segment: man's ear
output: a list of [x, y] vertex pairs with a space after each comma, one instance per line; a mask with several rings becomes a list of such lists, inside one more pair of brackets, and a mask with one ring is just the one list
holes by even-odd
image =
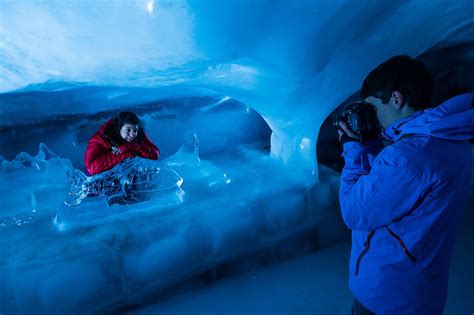
[[398, 91], [393, 91], [392, 94], [393, 104], [394, 104], [396, 109], [400, 109], [405, 105], [405, 101], [404, 97], [402, 93]]

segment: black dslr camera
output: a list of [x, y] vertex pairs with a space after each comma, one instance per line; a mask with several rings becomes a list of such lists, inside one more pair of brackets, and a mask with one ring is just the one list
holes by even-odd
[[345, 122], [358, 137], [361, 142], [378, 139], [382, 128], [378, 120], [375, 107], [367, 103], [361, 102], [356, 102], [344, 106], [342, 112], [333, 116], [333, 126], [338, 129], [341, 129], [339, 125], [340, 122]]

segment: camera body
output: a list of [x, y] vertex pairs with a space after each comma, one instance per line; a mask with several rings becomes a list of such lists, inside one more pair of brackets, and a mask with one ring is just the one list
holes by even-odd
[[374, 140], [379, 138], [382, 127], [377, 117], [375, 107], [369, 104], [362, 102], [356, 102], [344, 106], [342, 112], [333, 116], [333, 126], [338, 129], [341, 129], [339, 125], [340, 122], [345, 122], [358, 137], [361, 142], [368, 140]]

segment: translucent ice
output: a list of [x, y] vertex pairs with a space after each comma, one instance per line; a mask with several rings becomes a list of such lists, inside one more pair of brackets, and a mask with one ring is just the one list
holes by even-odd
[[163, 196], [176, 191], [182, 185], [182, 179], [176, 172], [157, 161], [136, 157], [138, 158], [128, 159], [108, 171], [89, 177], [78, 170], [69, 170], [68, 175], [71, 185], [71, 189], [65, 202], [68, 206], [76, 206], [80, 204], [85, 197], [107, 197], [109, 204], [133, 202], [153, 198], [151, 197]]
[[32, 156], [25, 152], [19, 154], [11, 161], [0, 158], [0, 194], [2, 197], [0, 200], [0, 222], [4, 225], [14, 224], [19, 225], [33, 220], [33, 216], [53, 212], [61, 203], [68, 186], [65, 174], [72, 166], [70, 161], [59, 157], [50, 150], [46, 145], [41, 143], [39, 147], [38, 155]]
[[128, 159], [106, 172], [89, 177], [77, 169], [67, 171], [71, 186], [71, 188], [62, 207], [58, 209], [54, 222], [57, 228], [62, 230], [66, 227], [92, 225], [99, 221], [104, 222], [104, 218], [112, 219], [117, 215], [127, 211], [129, 209], [120, 206], [128, 205], [140, 202], [153, 202], [156, 209], [164, 206], [175, 205], [181, 202], [184, 192], [180, 189], [183, 180], [175, 171], [159, 161], [136, 157], [138, 158]]
[[185, 136], [184, 143], [179, 151], [164, 161], [167, 165], [178, 172], [184, 179], [183, 188], [188, 191], [198, 190], [201, 194], [204, 189], [216, 189], [224, 186], [230, 183], [230, 179], [226, 173], [225, 173], [211, 162], [199, 159], [199, 140], [197, 134], [193, 131], [188, 131]]

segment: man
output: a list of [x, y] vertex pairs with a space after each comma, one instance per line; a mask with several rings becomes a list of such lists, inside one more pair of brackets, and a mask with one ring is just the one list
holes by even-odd
[[428, 70], [422, 63], [407, 56], [395, 56], [372, 70], [365, 79], [360, 93], [363, 100], [375, 107], [379, 122], [385, 129], [382, 136], [391, 143], [384, 148], [358, 142], [357, 134], [344, 123], [340, 123], [340, 139], [343, 144], [345, 164], [341, 177], [340, 202], [343, 219], [352, 232], [352, 243], [349, 285], [355, 297], [352, 314], [442, 314], [446, 303], [449, 267], [456, 235], [468, 191], [471, 176], [472, 158], [471, 146], [467, 140], [474, 138], [474, 126], [473, 93], [458, 96], [447, 101], [435, 108], [429, 109], [432, 91], [432, 80]]

